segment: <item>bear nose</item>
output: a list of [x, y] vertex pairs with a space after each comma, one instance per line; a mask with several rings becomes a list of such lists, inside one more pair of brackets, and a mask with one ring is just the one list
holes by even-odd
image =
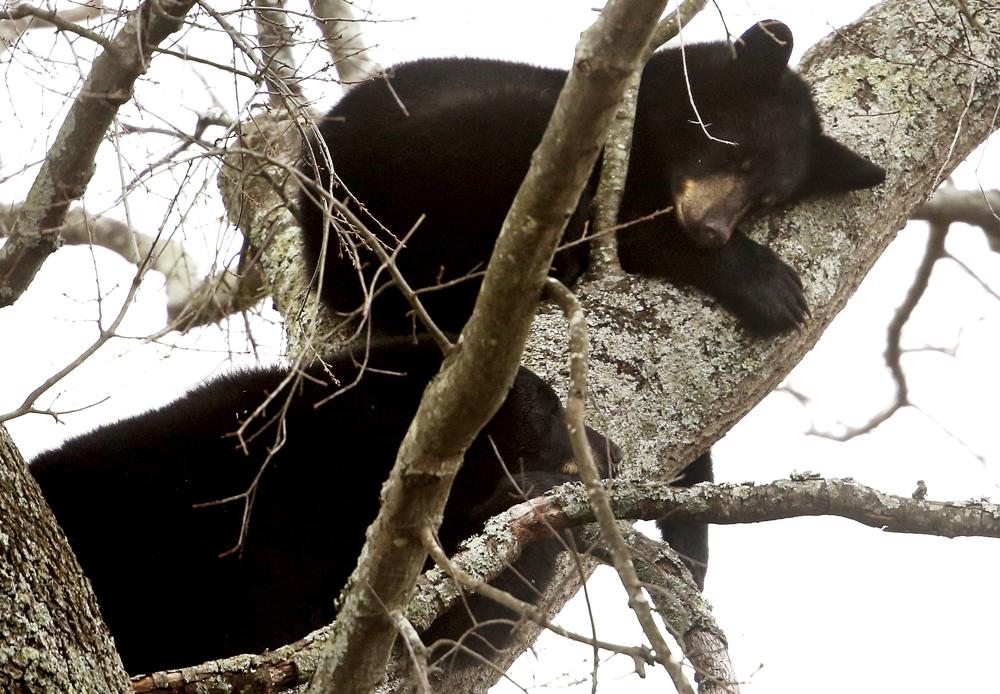
[[710, 248], [718, 248], [728, 242], [732, 234], [733, 225], [721, 220], [706, 220], [701, 226], [698, 231], [698, 235], [699, 245]]

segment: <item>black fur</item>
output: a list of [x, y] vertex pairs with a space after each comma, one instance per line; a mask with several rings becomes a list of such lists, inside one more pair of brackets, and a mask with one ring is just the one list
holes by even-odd
[[[666, 542], [677, 552], [689, 569], [699, 588], [703, 590], [709, 556], [708, 541], [708, 526], [704, 523], [671, 520], [669, 516], [657, 520], [657, 526], [661, 533], [662, 539]], [[690, 487], [702, 482], [714, 482], [711, 452], [706, 452], [686, 467], [680, 477], [671, 482], [675, 487]]]
[[[294, 641], [334, 618], [334, 600], [356, 563], [366, 529], [377, 513], [380, 489], [426, 384], [439, 368], [442, 357], [426, 336], [418, 341], [398, 339], [373, 344], [364, 378], [318, 409], [313, 405], [337, 390], [326, 371], [313, 367], [290, 400], [284, 391], [247, 428], [247, 455], [232, 435], [288, 374], [284, 368], [238, 371], [211, 381], [164, 407], [96, 430], [37, 457], [30, 467], [92, 585], [127, 670], [134, 674], [197, 664], [213, 658], [260, 651]], [[512, 487], [490, 444], [491, 438], [516, 482], [532, 495], [574, 478], [562, 469], [573, 458], [560, 403], [551, 388], [529, 370], [521, 369], [502, 407], [470, 447], [448, 503], [439, 538], [449, 554], [466, 537], [480, 530], [484, 519], [521, 499], [500, 493]], [[542, 541], [516, 565], [531, 585], [504, 575], [500, 582], [528, 601], [549, 581], [555, 547]], [[241, 553], [219, 558], [239, 541], [243, 507], [240, 502], [194, 507], [244, 492], [276, 443], [276, 417], [287, 401], [284, 437], [261, 477]], [[360, 352], [344, 351], [329, 359], [329, 370], [343, 385], [354, 382]], [[461, 606], [437, 622], [433, 635], [456, 639], [469, 623]], [[615, 458], [618, 448], [592, 429], [587, 433], [596, 452]], [[511, 616], [472, 599], [477, 617]], [[509, 628], [483, 632], [502, 647]], [[490, 650], [476, 638], [468, 643], [486, 654]]]
[[[712, 295], [755, 333], [772, 334], [802, 323], [808, 313], [798, 275], [772, 252], [734, 230], [747, 215], [810, 195], [874, 186], [883, 180], [885, 171], [824, 135], [807, 85], [786, 66], [793, 36], [785, 25], [771, 20], [752, 26], [736, 44], [736, 59], [726, 43], [709, 43], [658, 52], [643, 73], [630, 167], [620, 221], [632, 221], [666, 208], [675, 209], [619, 231], [621, 262], [626, 271], [689, 283]], [[493, 60], [435, 59], [403, 64], [392, 70], [391, 89], [380, 80], [357, 86], [336, 105], [319, 128], [343, 188], [335, 182], [332, 193], [344, 200], [356, 195], [362, 219], [389, 250], [425, 215], [396, 262], [414, 288], [429, 288], [484, 269], [505, 214], [529, 166], [531, 156], [545, 128], [566, 75], [564, 71]], [[353, 235], [329, 234], [321, 296], [335, 311], [352, 312], [362, 304], [363, 291], [353, 259], [355, 252], [366, 284], [370, 284], [380, 263]], [[469, 316], [480, 282], [476, 278], [421, 296], [433, 319], [446, 330], [459, 330]], [[372, 304], [372, 319], [377, 330], [403, 335], [414, 328], [407, 303], [390, 287]], [[324, 216], [313, 190], [304, 192], [301, 208], [306, 258], [316, 278], [324, 240]], [[588, 267], [586, 243], [558, 252], [551, 274], [571, 285]], [[597, 177], [596, 171], [563, 235], [564, 244], [579, 238], [584, 230]], [[303, 168], [312, 177], [319, 162], [321, 189], [331, 188], [320, 146], [313, 144]], [[697, 110], [711, 135], [736, 145], [710, 140], [696, 122], [685, 79], [684, 60]]]

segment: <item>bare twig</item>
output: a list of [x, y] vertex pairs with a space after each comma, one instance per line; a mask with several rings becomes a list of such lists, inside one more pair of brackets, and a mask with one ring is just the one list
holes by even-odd
[[428, 651], [416, 630], [407, 618], [400, 612], [395, 612], [391, 614], [393, 622], [414, 665], [412, 671], [416, 673], [418, 694], [431, 694], [432, 690], [429, 679]]
[[421, 532], [421, 537], [433, 561], [456, 581], [459, 587], [483, 596], [543, 626], [554, 633], [570, 640], [604, 650], [627, 655], [640, 662], [651, 665], [659, 659], [647, 648], [620, 645], [592, 638], [566, 629], [552, 622], [544, 611], [533, 604], [519, 599], [508, 593], [470, 575], [448, 559], [429, 528], [424, 527]]
[[43, 382], [24, 398], [20, 406], [6, 413], [0, 413], [0, 424], [7, 420], [15, 418], [34, 410], [34, 404], [37, 399], [74, 370], [114, 336], [130, 307], [141, 284], [142, 278], [145, 272], [145, 267], [141, 264], [133, 279], [128, 291], [117, 314], [106, 329], [98, 318], [98, 337], [76, 357]]
[[26, 3], [14, 5], [11, 9], [0, 11], [0, 55], [4, 52], [15, 39], [26, 31], [33, 29], [54, 27], [59, 30], [79, 35], [107, 49], [111, 49], [112, 43], [105, 37], [76, 23], [80, 20], [98, 16], [111, 11], [104, 8], [102, 2], [96, 2], [62, 10], [38, 8]]
[[842, 442], [869, 433], [889, 419], [898, 411], [913, 404], [910, 400], [907, 380], [901, 361], [903, 350], [901, 346], [901, 337], [902, 331], [927, 289], [932, 271], [937, 261], [946, 255], [944, 244], [949, 228], [947, 224], [932, 222], [928, 239], [924, 254], [904, 301], [897, 309], [887, 329], [887, 342], [884, 357], [893, 379], [895, 391], [892, 401], [878, 413], [862, 425], [855, 427], [846, 427], [840, 432], [830, 432], [811, 428], [807, 434]]
[[419, 223], [409, 230], [406, 236], [391, 254], [386, 251], [384, 245], [376, 235], [372, 233], [350, 207], [342, 202], [329, 191], [323, 190], [312, 181], [304, 178], [301, 182], [306, 193], [312, 197], [320, 196], [322, 200], [316, 200], [316, 204], [324, 211], [324, 221], [327, 232], [338, 229], [337, 219], [329, 212], [335, 211], [344, 218], [351, 230], [361, 236], [367, 248], [374, 252], [381, 263], [372, 280], [372, 285], [366, 292], [366, 299], [363, 313], [366, 317], [370, 312], [371, 303], [377, 293], [375, 285], [382, 270], [387, 270], [396, 288], [408, 302], [414, 313], [444, 353], [448, 353], [453, 346], [447, 336], [435, 323], [423, 305], [418, 295], [418, 291], [413, 289], [396, 264], [396, 258], [406, 239], [415, 232]]
[[588, 442], [584, 421], [587, 385], [587, 357], [589, 349], [585, 316], [575, 296], [559, 280], [548, 278], [545, 293], [560, 306], [569, 324], [570, 338], [570, 384], [566, 407], [567, 424], [579, 476], [586, 486], [591, 504], [608, 548], [611, 560], [629, 597], [628, 602], [656, 654], [657, 660], [666, 669], [678, 692], [682, 694], [694, 694], [692, 687], [683, 674], [680, 663], [675, 660], [652, 615], [652, 611], [609, 503], [608, 496]]
[[[699, 675], [698, 686], [700, 694], [738, 694], [739, 690], [735, 673], [729, 657], [727, 639], [715, 620], [710, 606], [704, 599], [677, 553], [665, 543], [655, 541], [624, 523], [619, 523], [625, 543], [633, 560], [637, 574], [650, 594], [659, 613]], [[577, 529], [581, 542], [590, 547], [589, 554], [607, 563], [611, 563], [610, 552], [592, 524]]]

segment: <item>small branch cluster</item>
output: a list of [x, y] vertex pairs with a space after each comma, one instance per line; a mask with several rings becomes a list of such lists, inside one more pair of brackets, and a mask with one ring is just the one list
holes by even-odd
[[[910, 219], [929, 222], [929, 233], [924, 252], [903, 302], [898, 306], [888, 326], [884, 358], [894, 384], [894, 397], [883, 409], [859, 426], [845, 426], [842, 431], [834, 432], [811, 428], [808, 434], [843, 442], [871, 432], [905, 407], [915, 407], [926, 415], [911, 399], [906, 374], [902, 364], [902, 357], [907, 351], [902, 345], [902, 332], [928, 289], [933, 270], [939, 260], [946, 259], [951, 260], [979, 283], [985, 292], [1000, 301], [1000, 295], [958, 258], [948, 252], [945, 243], [953, 224], [962, 223], [980, 227], [986, 236], [992, 250], [1000, 253], [1000, 191], [972, 191], [958, 190], [946, 182], [933, 195], [929, 200], [914, 211]], [[935, 421], [949, 436], [954, 436], [939, 423]], [[792, 393], [801, 398], [801, 394]]]

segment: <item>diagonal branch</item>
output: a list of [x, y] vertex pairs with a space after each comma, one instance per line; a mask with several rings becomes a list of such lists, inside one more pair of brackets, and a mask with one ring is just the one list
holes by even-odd
[[[736, 675], [729, 657], [727, 639], [712, 614], [710, 605], [705, 601], [679, 556], [669, 545], [654, 540], [623, 523], [622, 533], [639, 578], [650, 593], [658, 612], [699, 675], [698, 682], [699, 694], [740, 694]], [[589, 547], [589, 553], [607, 564], [612, 564], [606, 543], [602, 542], [593, 525], [586, 525], [575, 531], [581, 543]]]
[[135, 81], [146, 72], [154, 50], [165, 38], [179, 29], [195, 0], [146, 0], [129, 17], [125, 25], [95, 60], [92, 69], [64, 120], [23, 204], [21, 215], [12, 228], [7, 242], [0, 250], [0, 308], [16, 301], [31, 282], [43, 262], [60, 244], [58, 229], [64, 222], [69, 204], [83, 195], [94, 171], [97, 150], [120, 107], [131, 98]]

